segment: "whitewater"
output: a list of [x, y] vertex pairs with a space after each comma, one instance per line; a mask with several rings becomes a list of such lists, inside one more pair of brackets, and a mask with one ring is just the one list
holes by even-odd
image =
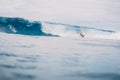
[[[109, 29], [110, 30], [103, 29], [99, 29], [95, 28], [76, 25], [72, 25], [60, 23], [41, 21], [31, 21], [21, 18], [14, 18], [0, 17], [0, 80], [120, 80], [120, 49], [120, 32]], [[85, 36], [84, 38], [80, 36], [80, 32], [81, 33]]]

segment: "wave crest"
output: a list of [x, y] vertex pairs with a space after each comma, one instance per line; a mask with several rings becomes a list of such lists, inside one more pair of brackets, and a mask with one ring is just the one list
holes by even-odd
[[0, 17], [0, 32], [4, 32], [8, 33], [19, 34], [40, 36], [54, 36], [69, 37], [79, 37], [94, 38], [98, 38], [113, 39], [120, 39], [120, 32], [116, 32], [111, 30], [97, 29], [98, 28], [87, 27], [81, 26], [71, 25], [59, 23], [48, 22], [32, 21], [27, 20], [23, 18], [14, 18]]
[[14, 18], [0, 17], [0, 31], [3, 32], [12, 33], [17, 34], [32, 35], [42, 35], [46, 34], [42, 32], [41, 27], [41, 23], [36, 21], [32, 22], [29, 21], [25, 19], [21, 18]]

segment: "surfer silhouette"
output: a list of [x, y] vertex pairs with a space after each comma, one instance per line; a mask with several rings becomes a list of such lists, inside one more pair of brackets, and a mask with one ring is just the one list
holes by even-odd
[[82, 30], [80, 28], [80, 37], [84, 38], [85, 37], [83, 33], [82, 35]]
[[81, 33], [80, 34], [80, 35], [83, 39], [85, 36]]

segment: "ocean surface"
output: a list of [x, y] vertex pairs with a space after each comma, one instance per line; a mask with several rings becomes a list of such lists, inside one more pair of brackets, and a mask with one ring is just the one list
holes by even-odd
[[[25, 19], [19, 18], [12, 18], [0, 17], [0, 80], [120, 80], [120, 32], [118, 32], [111, 30], [107, 30], [88, 27], [72, 25], [66, 24], [49, 22], [29, 21]], [[84, 35], [84, 37], [80, 36], [80, 33]]]

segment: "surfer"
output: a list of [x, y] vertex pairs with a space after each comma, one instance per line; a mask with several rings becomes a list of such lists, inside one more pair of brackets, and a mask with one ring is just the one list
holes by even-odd
[[81, 33], [80, 34], [80, 35], [83, 39], [85, 36]]

